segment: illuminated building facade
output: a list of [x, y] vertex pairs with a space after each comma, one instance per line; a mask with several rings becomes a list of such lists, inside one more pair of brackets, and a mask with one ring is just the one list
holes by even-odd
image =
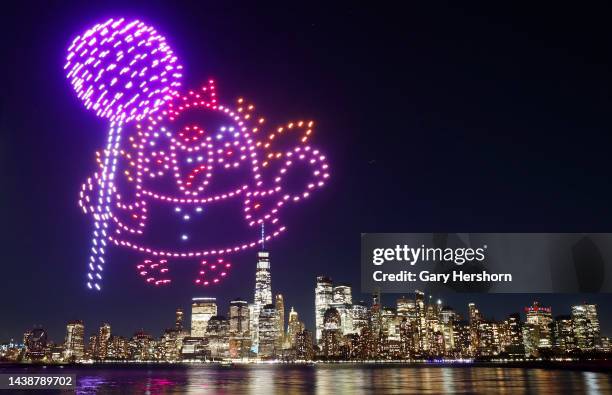
[[469, 352], [471, 356], [476, 356], [478, 352], [480, 342], [479, 329], [480, 322], [482, 318], [478, 309], [474, 303], [469, 303], [468, 306], [469, 330], [469, 341], [470, 343], [469, 348]]
[[525, 353], [529, 356], [536, 357], [540, 355], [540, 350], [550, 348], [552, 347], [552, 311], [550, 307], [546, 307], [540, 306], [539, 302], [534, 301], [533, 306], [525, 307], [526, 317], [526, 322], [523, 328], [523, 339], [525, 347]]
[[108, 349], [109, 343], [111, 336], [111, 327], [109, 323], [105, 323], [99, 328], [98, 335], [97, 359], [106, 359], [108, 355]]
[[573, 324], [573, 331], [577, 348], [582, 351], [591, 351], [600, 348], [600, 329], [597, 311], [597, 306], [593, 304], [583, 304], [581, 305], [572, 306], [571, 313]]
[[208, 340], [208, 347], [210, 351], [210, 359], [224, 359], [229, 357], [229, 341], [230, 337], [229, 330], [229, 321], [223, 316], [212, 316], [208, 322], [207, 331], [206, 336]]
[[444, 355], [453, 357], [455, 348], [454, 327], [454, 322], [456, 319], [456, 313], [452, 308], [445, 306], [440, 311], [440, 315], [439, 328], [442, 333], [444, 344]]
[[217, 315], [217, 311], [216, 298], [212, 297], [196, 297], [192, 299], [191, 311], [192, 315], [191, 320], [191, 337], [204, 337], [206, 333], [207, 325], [210, 318]]
[[341, 317], [337, 309], [330, 307], [324, 312], [324, 325], [322, 333], [322, 339], [321, 343], [322, 347], [322, 353], [324, 357], [333, 359], [341, 357], [342, 336], [341, 321]]
[[133, 336], [129, 341], [128, 348], [129, 346], [129, 354], [131, 360], [145, 361], [155, 360], [156, 352], [156, 342], [151, 335], [144, 331], [140, 330], [140, 331], [135, 332]]
[[361, 334], [362, 330], [368, 326], [369, 322], [368, 323], [369, 317], [369, 312], [367, 307], [363, 301], [353, 304], [350, 311], [353, 329], [356, 334]]
[[278, 314], [273, 304], [266, 304], [261, 310], [258, 322], [259, 328], [259, 339], [258, 356], [262, 359], [275, 359], [279, 351], [278, 318]]
[[239, 299], [235, 299], [230, 302], [229, 315], [229, 353], [231, 358], [248, 358], [251, 345], [249, 307], [246, 301]]
[[183, 330], [184, 317], [184, 313], [182, 309], [181, 308], [177, 308], [175, 314], [175, 328], [178, 332], [182, 332]]
[[181, 360], [190, 360], [201, 361], [210, 358], [210, 353], [208, 347], [208, 342], [207, 338], [197, 337], [185, 337], [182, 342], [181, 355]]
[[299, 321], [299, 316], [292, 306], [289, 315], [287, 334], [287, 338], [286, 342], [287, 346], [284, 348], [291, 348], [295, 349], [297, 342], [297, 336], [304, 328], [304, 324]]
[[178, 361], [180, 358], [180, 353], [182, 346], [182, 338], [179, 337], [180, 332], [176, 329], [166, 329], [161, 340], [163, 347], [163, 360], [168, 361]]
[[396, 301], [396, 307], [398, 315], [402, 317], [409, 317], [412, 310], [413, 311], [414, 311], [415, 301], [412, 299], [407, 298], [406, 296], [402, 295]]
[[331, 278], [323, 276], [319, 276], [316, 281], [315, 294], [315, 314], [316, 336], [316, 341], [318, 344], [321, 339], [324, 326], [324, 316], [325, 312], [333, 301], [333, 287]]
[[66, 335], [64, 345], [65, 345], [64, 356], [65, 360], [81, 360], [84, 356], [84, 325], [82, 321], [72, 321], [67, 324]]
[[561, 354], [570, 352], [576, 348], [574, 332], [574, 327], [572, 317], [568, 315], [563, 315], [561, 316], [557, 316], [554, 321], [553, 342], [553, 346], [556, 351]]
[[24, 333], [25, 355], [26, 360], [37, 361], [44, 360], [47, 349], [47, 331], [43, 328], [38, 327]]
[[275, 306], [278, 316], [278, 331], [279, 339], [278, 341], [281, 346], [284, 342], [285, 334], [285, 314], [284, 299], [282, 294], [277, 294], [275, 297]]
[[417, 333], [416, 334], [418, 343], [417, 347], [420, 353], [421, 353], [429, 349], [426, 322], [425, 294], [421, 291], [417, 290], [415, 292], [415, 317]]
[[269, 251], [259, 251], [257, 255], [256, 276], [254, 298], [254, 301], [250, 309], [251, 325], [250, 329], [251, 335], [251, 346], [254, 351], [258, 352], [260, 336], [259, 333], [259, 318], [264, 307], [265, 306], [272, 303], [271, 272], [270, 259]]
[[106, 360], [112, 360], [117, 361], [126, 360], [130, 359], [129, 341], [122, 336], [111, 335], [111, 336], [108, 342], [107, 353]]
[[507, 319], [503, 323], [503, 328], [501, 340], [503, 351], [508, 354], [509, 357], [516, 358], [524, 356], [525, 350], [524, 345], [522, 325], [519, 313], [514, 313], [509, 315]]
[[301, 360], [312, 360], [315, 356], [313, 344], [313, 340], [312, 333], [306, 329], [304, 329], [296, 334], [296, 343], [295, 347], [296, 351], [296, 359]]

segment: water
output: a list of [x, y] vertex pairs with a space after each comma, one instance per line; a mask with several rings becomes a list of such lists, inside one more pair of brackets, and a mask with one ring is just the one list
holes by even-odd
[[[10, 372], [32, 373], [75, 373], [77, 377], [77, 394], [84, 394], [275, 394], [359, 394], [376, 393], [401, 394], [412, 393], [427, 394], [450, 393], [503, 393], [511, 394], [531, 393], [556, 394], [560, 393], [585, 394], [612, 394], [612, 374], [569, 370], [460, 366], [392, 366], [324, 365], [320, 364], [316, 366], [257, 365], [227, 367], [215, 366], [127, 366], [68, 368], [61, 369], [54, 367], [46, 368], [10, 369]], [[9, 371], [1, 369], [3, 374]]]

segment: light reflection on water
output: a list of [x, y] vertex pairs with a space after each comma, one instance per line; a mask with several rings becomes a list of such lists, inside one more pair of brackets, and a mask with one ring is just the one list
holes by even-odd
[[612, 374], [559, 370], [488, 367], [372, 366], [350, 366], [327, 365], [306, 366], [252, 365], [227, 368], [212, 366], [189, 366], [170, 368], [120, 368], [122, 367], [76, 370], [79, 394], [122, 393], [169, 394], [262, 394], [266, 395], [311, 393], [322, 395], [377, 393], [401, 394], [412, 393], [430, 394], [447, 393], [499, 393], [503, 394], [540, 393], [547, 394], [570, 393], [600, 394], [612, 393]]

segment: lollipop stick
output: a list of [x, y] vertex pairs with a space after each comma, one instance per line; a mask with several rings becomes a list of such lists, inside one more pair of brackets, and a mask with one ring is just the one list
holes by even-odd
[[114, 185], [114, 179], [119, 151], [122, 123], [113, 121], [109, 130], [107, 143], [103, 155], [102, 170], [98, 182], [98, 195], [95, 214], [94, 212], [94, 227], [92, 239], [92, 246], [88, 264], [87, 283], [88, 288], [93, 289], [100, 290], [105, 261], [104, 257], [108, 237], [109, 225], [112, 209], [112, 200]]
[[106, 146], [102, 156], [102, 163], [94, 181], [85, 186], [90, 191], [97, 191], [97, 196], [86, 196], [84, 211], [93, 214], [94, 222], [91, 251], [88, 264], [87, 288], [100, 290], [105, 261], [105, 250], [113, 232], [113, 206], [118, 192], [114, 180], [118, 159], [122, 126], [132, 121], [145, 119], [178, 94], [182, 68], [164, 36], [160, 35], [153, 27], [141, 21], [122, 18], [110, 18], [104, 22], [96, 24], [75, 37], [67, 50], [64, 67], [73, 89], [86, 108], [100, 117], [111, 120]]

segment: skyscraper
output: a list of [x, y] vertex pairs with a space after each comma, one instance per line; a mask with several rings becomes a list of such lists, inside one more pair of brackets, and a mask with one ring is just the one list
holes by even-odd
[[98, 354], [98, 347], [99, 347], [97, 335], [93, 334], [89, 335], [89, 340], [85, 350], [85, 357], [89, 359], [96, 359]]
[[523, 339], [525, 347], [525, 354], [532, 356], [539, 356], [539, 349], [552, 347], [552, 319], [551, 308], [540, 306], [539, 302], [534, 301], [533, 306], [525, 307], [526, 317], [526, 323], [523, 328]]
[[220, 359], [229, 357], [229, 322], [224, 316], [212, 316], [208, 322], [207, 329], [208, 345], [211, 358], [216, 359], [220, 358]]
[[261, 310], [258, 322], [259, 327], [258, 331], [259, 333], [258, 356], [263, 359], [273, 359], [277, 356], [278, 348], [278, 314], [273, 304], [266, 304]]
[[397, 315], [403, 318], [408, 318], [414, 310], [415, 303], [414, 300], [411, 300], [402, 295], [396, 301]]
[[524, 348], [523, 333], [521, 325], [520, 314], [518, 313], [514, 313], [509, 315], [507, 319], [504, 321], [505, 331], [505, 339], [503, 342], [504, 351], [513, 357], [519, 357], [524, 355]]
[[[129, 358], [129, 343], [127, 339], [121, 336], [112, 335], [109, 340], [108, 346], [107, 359], [112, 360], [125, 360]], [[160, 357], [162, 356], [160, 353]]]
[[352, 325], [355, 333], [360, 335], [363, 329], [368, 326], [368, 309], [363, 300], [351, 306], [351, 315]]
[[105, 359], [108, 354], [108, 350], [109, 342], [111, 335], [111, 327], [109, 323], [105, 323], [99, 328], [98, 339], [99, 344], [98, 351], [98, 359]]
[[575, 347], [573, 323], [571, 316], [566, 315], [562, 315], [556, 317], [554, 321], [554, 342], [553, 346], [558, 353], [566, 353], [572, 351]]
[[480, 333], [479, 329], [482, 318], [480, 312], [474, 303], [469, 303], [468, 306], [469, 330], [469, 352], [471, 356], [476, 356], [480, 345]]
[[331, 278], [323, 276], [318, 276], [317, 279], [315, 291], [315, 313], [316, 335], [316, 340], [317, 344], [321, 340], [324, 327], [324, 315], [329, 306], [333, 301], [333, 287]]
[[397, 319], [397, 312], [395, 308], [389, 307], [383, 307], [381, 312], [382, 324], [382, 330], [385, 338], [389, 340], [394, 340], [399, 341], [399, 322]]
[[415, 308], [414, 310], [416, 326], [415, 327], [417, 335], [416, 344], [417, 348], [421, 350], [429, 350], [429, 345], [427, 342], [426, 312], [425, 303], [425, 296], [424, 292], [415, 289]]
[[327, 358], [336, 358], [340, 356], [341, 342], [342, 338], [341, 325], [341, 317], [337, 309], [331, 307], [324, 312], [324, 325], [322, 333], [322, 340], [321, 342], [323, 355]]
[[141, 361], [148, 361], [154, 359], [154, 347], [155, 342], [152, 336], [143, 330], [138, 330], [140, 331], [135, 332], [133, 336], [129, 342], [130, 354], [130, 358]]
[[184, 314], [182, 309], [180, 308], [178, 308], [176, 309], [175, 328], [178, 332], [182, 332], [183, 330], [183, 326]]
[[591, 351], [600, 345], [600, 329], [596, 305], [592, 304], [585, 304], [573, 306], [571, 314], [572, 318], [576, 347], [582, 351]]
[[279, 345], [283, 343], [285, 335], [285, 312], [283, 295], [278, 293], [275, 297], [275, 306], [278, 316], [278, 323]]
[[369, 310], [369, 319], [370, 341], [371, 339], [370, 347], [370, 351], [374, 354], [379, 354], [383, 347], [383, 329], [382, 312], [381, 295], [379, 291], [377, 291], [372, 294], [372, 305]]
[[250, 324], [249, 313], [249, 308], [246, 301], [239, 299], [230, 300], [229, 317], [229, 353], [232, 358], [241, 358], [248, 357], [251, 343], [249, 329]]
[[72, 321], [67, 324], [67, 330], [65, 339], [65, 343], [64, 358], [68, 360], [72, 359], [77, 360], [81, 359], [84, 355], [84, 325], [82, 321]]
[[311, 333], [306, 329], [304, 329], [296, 334], [296, 343], [295, 347], [296, 351], [296, 358], [300, 360], [311, 360], [314, 355], [312, 337]]
[[162, 337], [161, 342], [163, 346], [163, 359], [166, 361], [175, 361], [179, 359], [180, 350], [182, 346], [182, 338], [180, 342], [178, 335], [180, 332], [176, 329], [166, 329]]
[[258, 259], [256, 269], [256, 274], [255, 293], [254, 302], [263, 306], [272, 303], [272, 297], [270, 263], [269, 251], [259, 251], [257, 255]]
[[191, 335], [191, 337], [204, 337], [206, 333], [207, 325], [210, 318], [217, 315], [217, 311], [216, 298], [212, 297], [196, 297], [192, 299]]
[[341, 331], [342, 335], [346, 335], [356, 333], [356, 330], [353, 324], [352, 309], [352, 297], [351, 286], [342, 284], [342, 285], [334, 286], [332, 292], [332, 303], [328, 304], [328, 308], [331, 307], [335, 308], [341, 316]]
[[250, 308], [251, 326], [250, 330], [252, 343], [251, 347], [256, 352], [258, 351], [259, 341], [259, 321], [260, 314], [264, 306], [272, 303], [272, 299], [271, 278], [269, 252], [265, 251], [259, 251], [257, 255], [256, 277], [254, 301]]
[[45, 356], [45, 351], [47, 347], [47, 333], [45, 329], [38, 327], [29, 331], [24, 334], [24, 342], [26, 350], [25, 355], [26, 359], [31, 360], [42, 360]]
[[299, 332], [300, 332], [304, 329], [304, 325], [299, 321], [299, 317], [297, 313], [292, 306], [290, 311], [289, 316], [287, 331], [287, 341], [289, 348], [295, 348], [296, 344], [296, 338]]
[[452, 308], [445, 306], [440, 311], [440, 329], [443, 335], [444, 339], [444, 343], [445, 351], [446, 355], [450, 355], [455, 348], [454, 334], [453, 329], [456, 314]]
[[229, 315], [230, 333], [239, 336], [248, 334], [249, 330], [249, 315], [248, 306], [247, 302], [241, 299], [235, 299], [230, 302]]

